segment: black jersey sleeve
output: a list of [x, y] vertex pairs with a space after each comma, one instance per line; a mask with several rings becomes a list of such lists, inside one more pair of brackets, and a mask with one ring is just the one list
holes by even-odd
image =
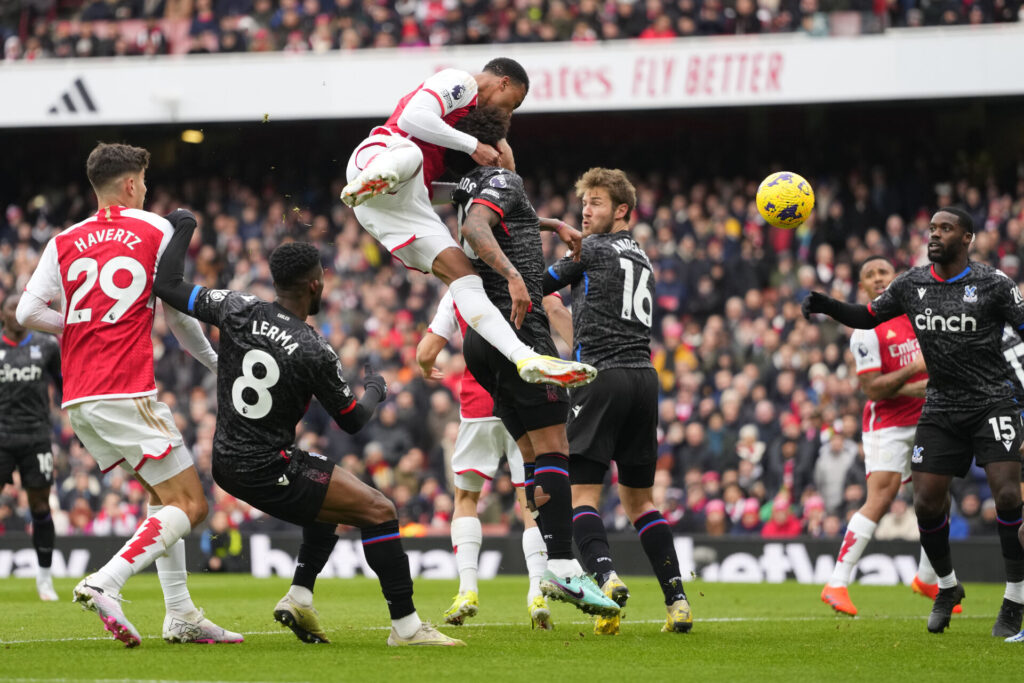
[[905, 289], [910, 286], [908, 271], [898, 275], [881, 294], [868, 304], [868, 308], [879, 324], [907, 313], [903, 304], [903, 294]]
[[580, 281], [587, 266], [589, 252], [588, 241], [584, 238], [579, 261], [574, 260], [571, 253], [547, 268], [543, 282], [543, 290], [545, 295], [575, 284]]
[[1001, 277], [996, 289], [998, 296], [998, 308], [1002, 314], [1006, 323], [1015, 329], [1020, 336], [1024, 337], [1024, 299], [1016, 282], [998, 270]]
[[324, 408], [340, 428], [349, 433], [357, 432], [368, 422], [378, 404], [383, 398], [375, 386], [368, 387], [362, 398], [357, 401], [343, 375], [343, 367], [335, 352], [325, 340], [321, 340], [322, 351], [318, 362], [315, 367], [313, 377], [313, 393]]
[[483, 177], [477, 185], [470, 190], [470, 205], [479, 204], [491, 209], [503, 220], [507, 214], [512, 213], [523, 200], [524, 192], [522, 180], [517, 174], [497, 170], [492, 173]]
[[48, 344], [47, 352], [48, 356], [45, 366], [48, 373], [54, 385], [55, 393], [54, 397], [56, 405], [60, 406], [62, 402], [62, 395], [63, 387], [60, 354], [60, 348], [55, 339], [52, 344]]

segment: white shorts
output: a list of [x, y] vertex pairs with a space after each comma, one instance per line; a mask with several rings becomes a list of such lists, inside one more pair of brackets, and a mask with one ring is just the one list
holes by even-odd
[[884, 428], [863, 433], [863, 444], [865, 455], [865, 468], [868, 475], [876, 471], [897, 472], [901, 474], [901, 481], [905, 483], [911, 479], [911, 459], [914, 443], [916, 428], [912, 426]]
[[192, 459], [186, 448], [168, 407], [149, 396], [131, 398], [89, 401], [69, 406], [67, 410], [73, 430], [104, 473], [118, 466], [136, 472], [149, 485], [158, 485], [194, 465]]
[[483, 479], [490, 480], [495, 476], [502, 456], [507, 458], [513, 484], [517, 487], [523, 487], [525, 476], [522, 454], [515, 442], [499, 418], [463, 418], [460, 424], [451, 463], [455, 476], [455, 485], [462, 490], [478, 492], [483, 488]]
[[[439, 253], [449, 248], [460, 248], [458, 243], [432, 207], [425, 184], [421, 165], [415, 176], [400, 183], [392, 192], [375, 196], [353, 210], [361, 226], [408, 268], [427, 273], [432, 273], [432, 264]], [[379, 153], [398, 148], [412, 148], [423, 154], [416, 144], [398, 135], [376, 134], [364, 139], [351, 154], [347, 168], [347, 179], [350, 183]]]

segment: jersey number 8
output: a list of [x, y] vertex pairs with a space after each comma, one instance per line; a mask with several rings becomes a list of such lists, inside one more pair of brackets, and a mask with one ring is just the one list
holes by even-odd
[[[247, 352], [242, 361], [242, 375], [236, 378], [232, 386], [232, 402], [236, 412], [249, 419], [259, 419], [264, 417], [270, 412], [273, 402], [269, 389], [278, 383], [280, 376], [280, 369], [274, 358], [268, 352], [253, 349]], [[256, 403], [250, 403], [244, 399], [244, 393], [247, 388], [256, 394]], [[264, 369], [265, 374], [262, 378], [256, 377], [253, 372], [256, 365], [261, 365]]]

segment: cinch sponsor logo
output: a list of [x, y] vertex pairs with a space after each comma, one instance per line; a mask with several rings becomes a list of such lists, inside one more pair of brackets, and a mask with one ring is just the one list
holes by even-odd
[[0, 370], [0, 382], [21, 382], [36, 381], [42, 378], [42, 370], [39, 366], [35, 365], [20, 367], [13, 367], [8, 364], [4, 364]]
[[977, 320], [973, 317], [962, 313], [958, 316], [945, 317], [938, 315], [932, 315], [932, 309], [925, 309], [924, 313], [916, 315], [914, 319], [914, 324], [917, 329], [930, 331], [967, 332], [975, 332], [977, 328]]

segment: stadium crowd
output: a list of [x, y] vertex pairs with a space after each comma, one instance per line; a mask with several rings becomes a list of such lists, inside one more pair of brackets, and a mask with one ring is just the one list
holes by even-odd
[[[656, 501], [675, 530], [686, 533], [837, 537], [866, 497], [860, 433], [863, 402], [848, 347], [848, 330], [833, 323], [807, 324], [800, 315], [800, 301], [811, 288], [851, 301], [858, 299], [855, 265], [870, 253], [887, 253], [900, 268], [922, 262], [930, 208], [960, 202], [980, 225], [972, 257], [995, 264], [1019, 282], [1024, 251], [1024, 177], [1012, 188], [960, 179], [916, 188], [894, 185], [879, 167], [812, 179], [817, 195], [816, 212], [796, 231], [770, 229], [761, 219], [752, 200], [757, 180], [716, 178], [686, 183], [677, 177], [633, 175], [639, 189], [633, 232], [656, 268], [653, 359], [662, 383]], [[404, 534], [447, 534], [452, 510], [450, 459], [459, 420], [457, 389], [465, 366], [456, 341], [438, 358], [444, 381], [422, 380], [414, 359], [415, 345], [428, 325], [441, 294], [437, 280], [401, 267], [358, 225], [351, 211], [337, 200], [343, 180], [325, 180], [300, 200], [270, 182], [258, 188], [209, 176], [149, 189], [148, 209], [163, 214], [180, 205], [194, 208], [201, 222], [190, 250], [195, 282], [273, 298], [267, 256], [282, 240], [309, 240], [321, 248], [326, 274], [323, 308], [315, 323], [338, 352], [355, 388], [365, 362], [379, 368], [389, 381], [389, 398], [365, 430], [350, 436], [336, 427], [315, 401], [297, 435], [301, 448], [322, 452], [396, 501]], [[74, 436], [65, 413], [53, 409], [53, 439], [57, 477], [52, 501], [58, 534], [129, 534], [136, 524], [146, 493], [119, 469], [104, 476]], [[170, 406], [198, 464], [219, 527], [268, 529], [277, 524], [216, 488], [209, 473], [215, 422], [215, 378], [180, 350], [157, 308], [154, 340], [159, 399]], [[85, 182], [52, 187], [0, 214], [0, 296], [22, 290], [47, 239], [95, 210]], [[996, 534], [995, 509], [980, 469], [956, 483], [952, 537]], [[578, 225], [579, 204], [571, 190], [575, 170], [526, 178], [537, 213]], [[489, 483], [480, 514], [486, 528], [497, 533], [516, 525], [512, 482], [506, 474]], [[24, 530], [30, 521], [24, 493], [9, 485], [0, 497], [0, 533]], [[917, 539], [916, 519], [904, 496], [881, 521], [876, 537]], [[601, 510], [610, 529], [627, 529], [629, 522], [612, 492]], [[565, 248], [552, 236], [545, 253], [552, 262]], [[442, 207], [450, 226], [455, 217]]]
[[493, 0], [165, 0], [0, 0], [0, 39], [3, 43], [3, 60], [194, 53], [287, 51], [320, 53], [367, 48], [613, 40], [622, 39], [661, 40], [680, 37], [801, 31], [814, 35], [874, 32], [887, 28], [1019, 21], [1020, 0]]

